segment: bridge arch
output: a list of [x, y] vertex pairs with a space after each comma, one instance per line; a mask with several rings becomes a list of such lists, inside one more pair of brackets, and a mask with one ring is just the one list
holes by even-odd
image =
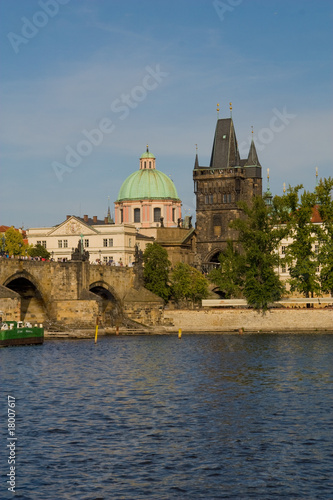
[[102, 321], [105, 326], [118, 326], [121, 324], [123, 315], [122, 310], [122, 304], [120, 299], [118, 295], [115, 291], [113, 287], [107, 283], [103, 281], [95, 281], [89, 285], [89, 291], [93, 293], [99, 297], [99, 312], [102, 318]]
[[16, 273], [6, 278], [2, 285], [19, 294], [21, 298], [21, 312], [20, 310], [21, 320], [33, 322], [44, 323], [48, 320], [48, 314], [46, 305], [40, 285], [36, 279], [29, 273], [23, 270]]
[[202, 267], [204, 272], [208, 272], [217, 267], [219, 267], [220, 263], [218, 258], [220, 254], [223, 250], [220, 248], [215, 248], [209, 252], [206, 256], [203, 263]]

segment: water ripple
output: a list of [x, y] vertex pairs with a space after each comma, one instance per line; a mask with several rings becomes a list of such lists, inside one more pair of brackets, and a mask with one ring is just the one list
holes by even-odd
[[[90, 341], [48, 341], [43, 345], [0, 350], [2, 384], [6, 393], [16, 397], [17, 462], [17, 499], [49, 500], [64, 499], [160, 500], [169, 499], [313, 499], [327, 500], [333, 498], [332, 466], [332, 424], [333, 336], [327, 335], [184, 335], [180, 342], [176, 336], [120, 337], [101, 338], [96, 346]], [[11, 498], [5, 487], [2, 482], [0, 498]], [[2, 460], [3, 478], [7, 472], [6, 460]]]

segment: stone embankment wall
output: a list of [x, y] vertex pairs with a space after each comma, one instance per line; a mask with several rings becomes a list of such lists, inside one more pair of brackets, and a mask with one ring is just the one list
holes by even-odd
[[7, 320], [10, 321], [19, 321], [21, 313], [21, 297], [16, 293], [0, 285], [0, 315], [3, 321]]
[[[241, 328], [249, 332], [269, 332], [274, 331], [279, 332], [306, 331], [329, 331], [333, 332], [333, 309], [326, 308], [324, 309], [277, 309], [271, 310], [264, 315], [258, 313], [247, 309], [216, 309], [192, 311], [193, 310], [165, 310], [164, 317], [167, 330], [173, 330], [181, 328], [184, 331], [203, 331], [226, 332], [238, 331]], [[171, 323], [173, 327], [167, 325]]]

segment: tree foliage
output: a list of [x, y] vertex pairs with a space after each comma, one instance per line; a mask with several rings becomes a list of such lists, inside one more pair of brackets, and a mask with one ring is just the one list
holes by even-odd
[[36, 244], [35, 246], [31, 246], [28, 250], [27, 252], [29, 256], [34, 257], [39, 257], [47, 259], [51, 258], [50, 257], [50, 253], [47, 251], [45, 247], [40, 244]]
[[227, 243], [227, 247], [224, 251], [220, 253], [219, 258], [220, 266], [209, 273], [208, 277], [210, 281], [219, 287], [220, 291], [224, 293], [226, 299], [243, 297], [242, 296], [244, 285], [245, 259], [236, 249], [234, 249], [233, 243], [230, 239]]
[[208, 294], [208, 282], [201, 272], [187, 264], [183, 263], [177, 263], [171, 273], [170, 282], [171, 280], [171, 293], [174, 299], [178, 302], [184, 300], [194, 302], [207, 298]]
[[170, 295], [170, 288], [168, 284], [169, 271], [171, 263], [168, 259], [168, 254], [166, 250], [156, 243], [148, 244], [143, 254], [144, 268], [143, 272], [145, 285], [146, 288], [167, 301]]
[[329, 177], [330, 178], [321, 180], [316, 189], [316, 194], [318, 206], [318, 211], [322, 221], [322, 227], [317, 229], [318, 244], [319, 248], [318, 256], [318, 262], [320, 266], [320, 282], [323, 293], [330, 293], [333, 297], [333, 201], [332, 196], [333, 182], [333, 178]]
[[5, 252], [11, 255], [17, 256], [24, 255], [26, 247], [24, 243], [23, 237], [21, 233], [12, 226], [5, 233]]
[[240, 253], [233, 248], [232, 242], [228, 242], [225, 252], [220, 255], [219, 259], [221, 264], [220, 268], [212, 271], [208, 277], [225, 293], [227, 298], [244, 296], [250, 306], [257, 310], [265, 312], [268, 308], [269, 303], [279, 300], [284, 292], [284, 287], [275, 271], [278, 264], [278, 256], [277, 249], [281, 240], [285, 234], [286, 229], [280, 226], [276, 227], [277, 218], [279, 218], [280, 205], [267, 206], [265, 198], [259, 196], [253, 198], [251, 206], [243, 202], [239, 203], [245, 216], [230, 222], [230, 226], [238, 231], [238, 245], [241, 249]]
[[296, 291], [302, 293], [306, 297], [313, 296], [314, 293], [320, 293], [320, 285], [316, 270], [318, 265], [317, 258], [315, 251], [315, 244], [317, 240], [316, 228], [311, 221], [316, 200], [315, 193], [304, 191], [300, 196], [299, 191], [304, 188], [301, 184], [293, 188], [289, 187], [286, 194], [280, 199], [288, 215], [286, 218], [286, 226], [288, 235], [292, 240], [290, 244], [286, 247], [284, 262], [288, 267], [290, 278], [289, 280], [291, 292]]
[[257, 310], [267, 311], [269, 303], [280, 300], [284, 291], [284, 287], [275, 271], [278, 263], [278, 256], [277, 249], [281, 240], [285, 233], [284, 228], [276, 227], [276, 219], [273, 205], [273, 209], [266, 204], [266, 199], [259, 196], [255, 196], [250, 207], [244, 203], [239, 204], [243, 210], [246, 217], [241, 219], [235, 220], [229, 225], [239, 231], [239, 236], [238, 240], [242, 247], [244, 254], [244, 285], [243, 292], [248, 304]]

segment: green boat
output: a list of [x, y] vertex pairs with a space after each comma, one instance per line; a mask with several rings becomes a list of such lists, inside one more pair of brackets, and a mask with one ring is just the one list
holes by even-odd
[[44, 338], [44, 329], [42, 324], [33, 326], [30, 322], [14, 321], [0, 321], [0, 347], [3, 347], [17, 345], [43, 344]]

